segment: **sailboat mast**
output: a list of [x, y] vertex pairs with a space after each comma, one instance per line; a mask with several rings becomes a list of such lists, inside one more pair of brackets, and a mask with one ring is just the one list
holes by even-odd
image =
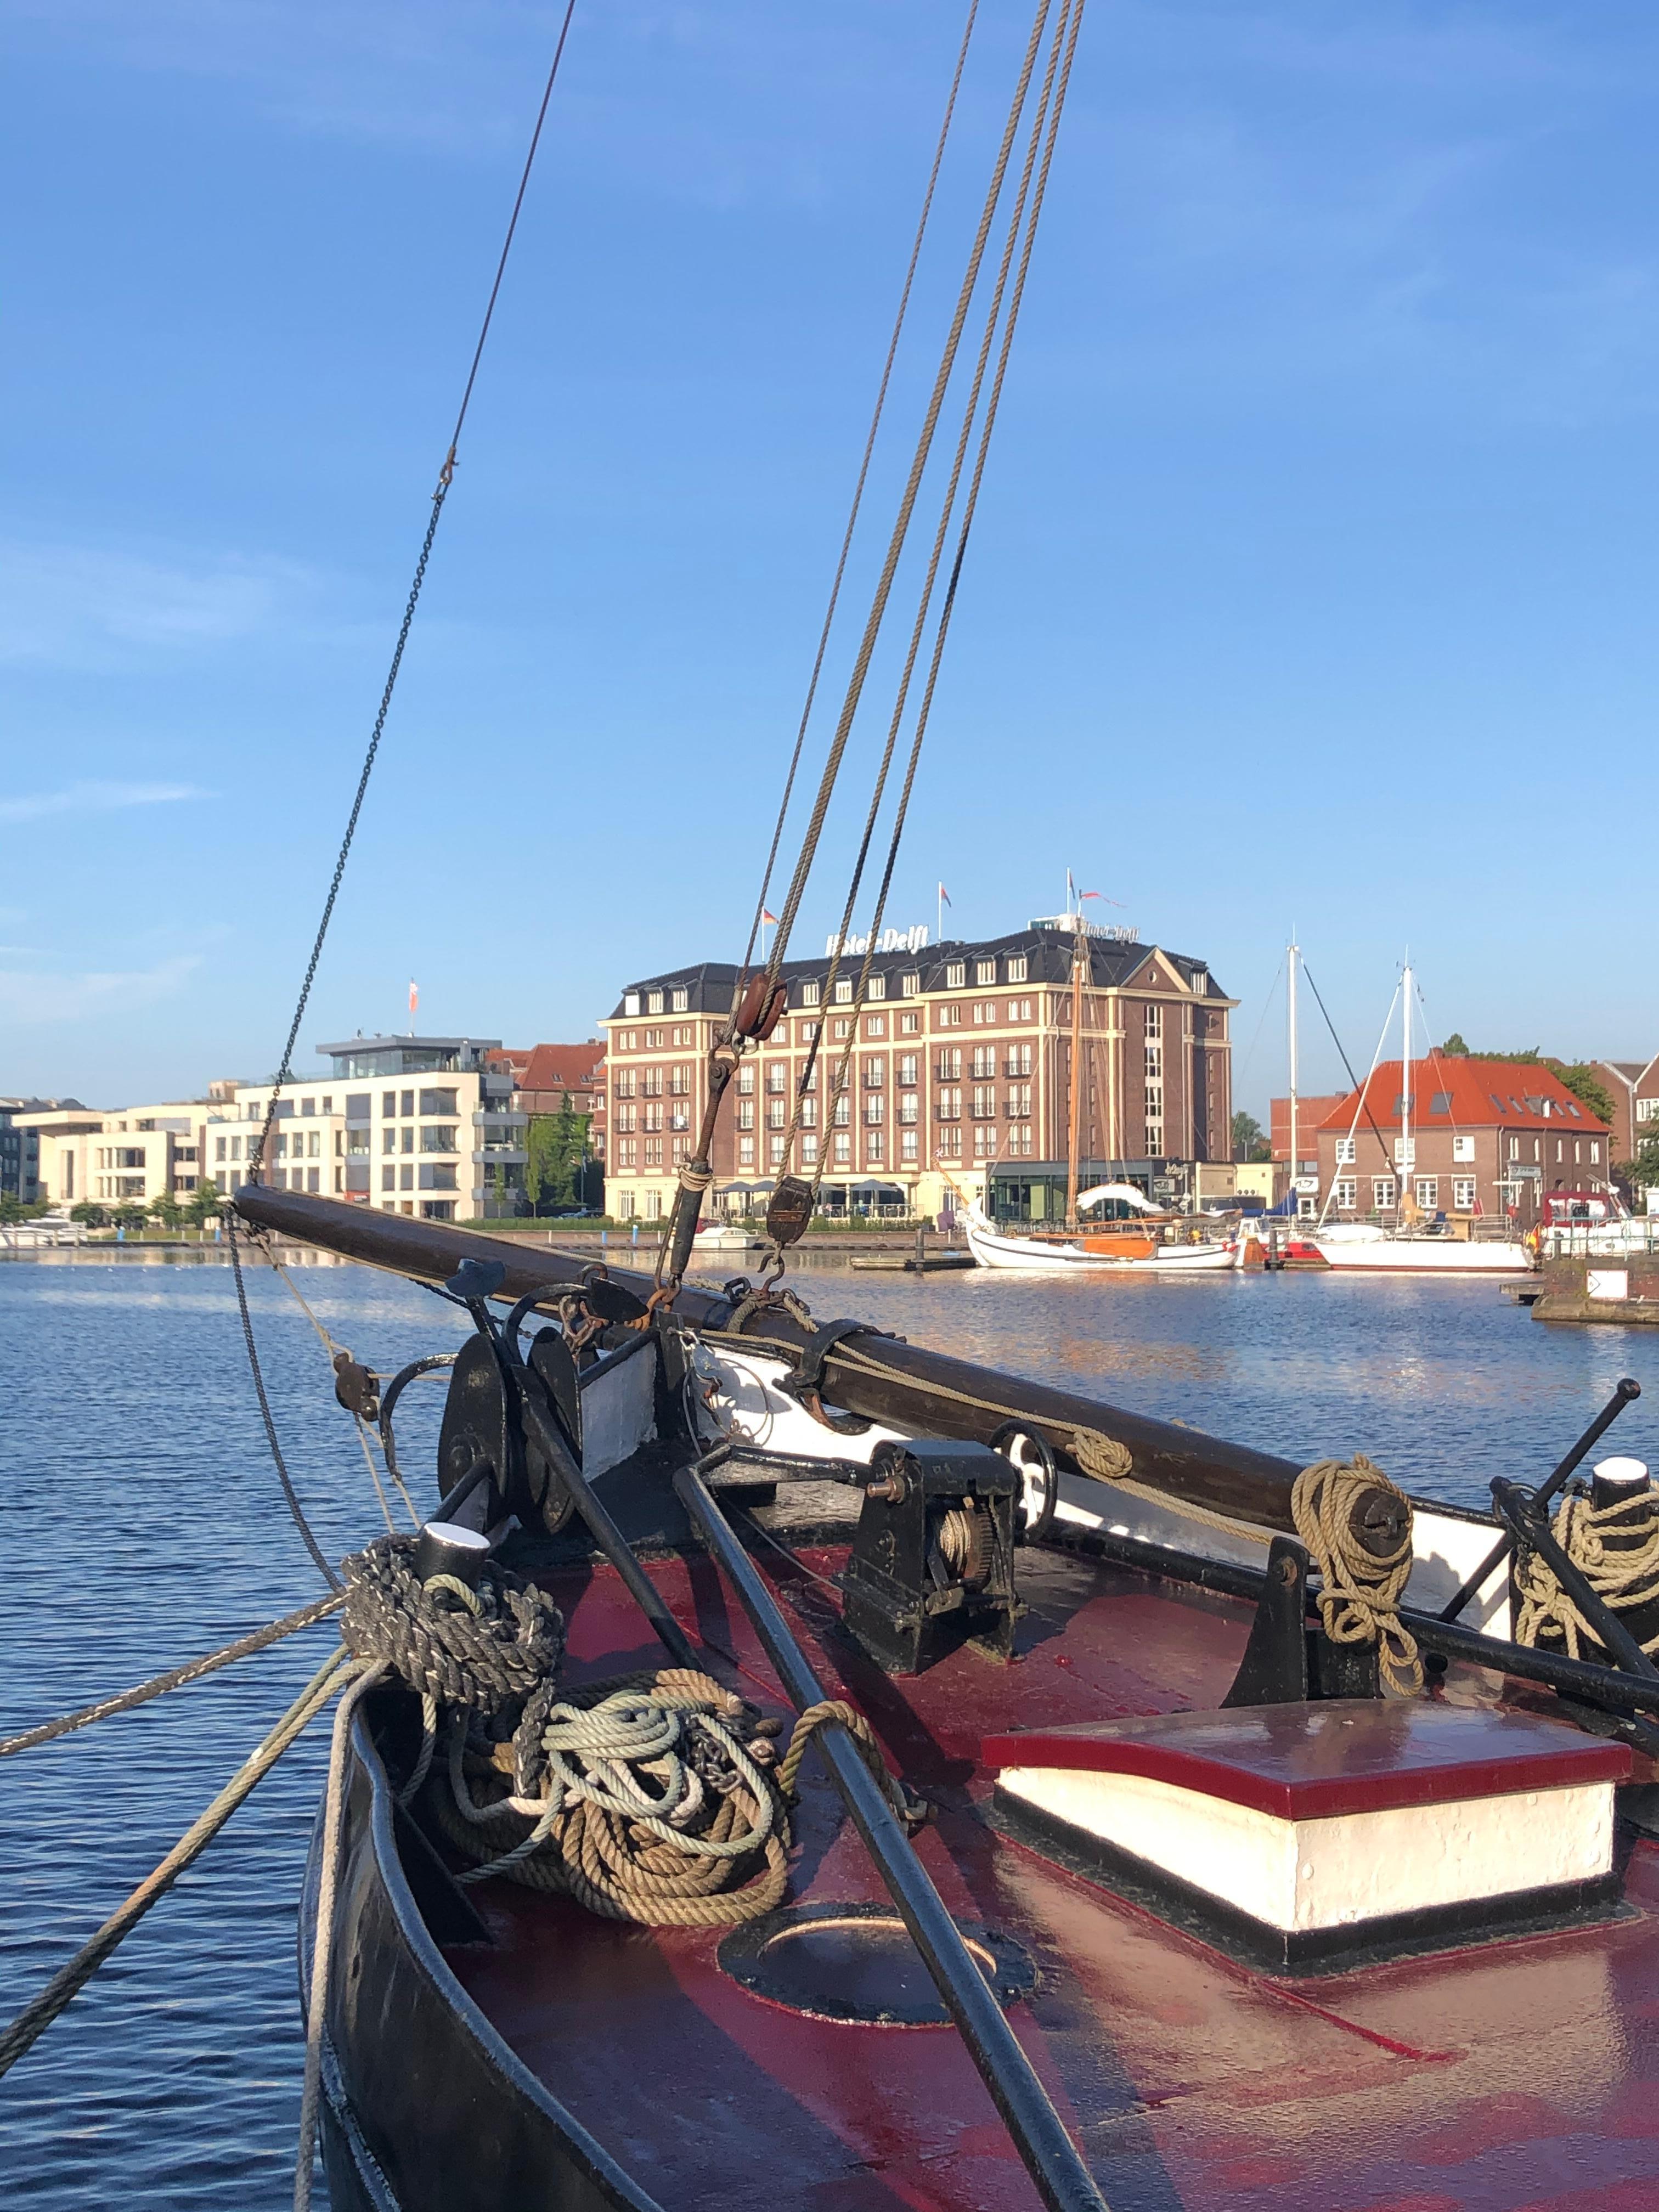
[[1297, 970], [1299, 951], [1292, 928], [1292, 940], [1287, 948], [1287, 1048], [1289, 1065], [1289, 1147], [1290, 1187], [1293, 1215], [1300, 1214], [1299, 1202], [1296, 1197], [1297, 1175], [1299, 1171], [1298, 1102]]
[[1403, 975], [1402, 1017], [1401, 1152], [1399, 1169], [1400, 1182], [1395, 1218], [1400, 1222], [1407, 1218], [1405, 1202], [1413, 1162], [1411, 1134], [1412, 1124], [1412, 1014], [1413, 972], [1408, 957]]
[[1081, 1078], [1081, 1020], [1083, 981], [1086, 948], [1080, 901], [1075, 901], [1071, 1037], [1071, 1076], [1069, 1102], [1068, 1164], [1066, 1226], [1075, 1227], [1079, 1177]]

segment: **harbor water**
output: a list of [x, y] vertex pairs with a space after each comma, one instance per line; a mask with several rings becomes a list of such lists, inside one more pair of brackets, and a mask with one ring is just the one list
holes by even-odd
[[[0, 1266], [0, 1510], [7, 1553], [0, 1734], [9, 1734], [207, 1650], [308, 1601], [320, 1586], [283, 1507], [252, 1398], [230, 1276], [220, 1254], [49, 1252]], [[794, 1279], [822, 1318], [849, 1311], [909, 1339], [1306, 1461], [1364, 1449], [1408, 1489], [1480, 1506], [1493, 1475], [1540, 1479], [1626, 1372], [1646, 1391], [1607, 1447], [1659, 1461], [1659, 1332], [1540, 1327], [1487, 1284], [1233, 1274], [1164, 1281], [800, 1273]], [[299, 1742], [210, 1849], [0, 2087], [0, 2164], [7, 2201], [50, 2208], [223, 2208], [271, 2212], [289, 2203], [301, 2059], [295, 1955], [295, 1905], [327, 1747], [319, 1730]], [[318, 1665], [337, 1632], [331, 1623], [133, 1714], [0, 1763], [0, 2013], [9, 2019], [155, 1864]], [[295, 1479], [326, 1549], [337, 1557], [385, 1526], [349, 1419], [334, 1403], [325, 1347], [282, 1281], [256, 1267], [248, 1281], [273, 1409]], [[465, 1319], [420, 1289], [346, 1264], [301, 1266], [293, 1278], [332, 1337], [382, 1372], [459, 1340]], [[441, 1382], [407, 1393], [398, 1436], [417, 1503], [428, 1507]]]

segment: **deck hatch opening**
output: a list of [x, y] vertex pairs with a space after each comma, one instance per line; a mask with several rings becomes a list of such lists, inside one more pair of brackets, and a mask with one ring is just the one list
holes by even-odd
[[[757, 1997], [815, 2017], [848, 2023], [888, 2027], [945, 2026], [950, 2018], [902, 1917], [889, 1904], [861, 1902], [784, 1908], [732, 1931], [719, 1947], [720, 1969]], [[1027, 1954], [1005, 1935], [976, 1923], [957, 1923], [966, 1947], [988, 1985], [1005, 2007], [1030, 1991], [1036, 1972]]]

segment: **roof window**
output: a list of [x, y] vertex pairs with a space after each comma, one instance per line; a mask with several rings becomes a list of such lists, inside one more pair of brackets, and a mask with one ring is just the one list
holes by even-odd
[[1430, 1114], [1439, 1115], [1450, 1114], [1451, 1098], [1449, 1092], [1439, 1090], [1431, 1095], [1429, 1109]]

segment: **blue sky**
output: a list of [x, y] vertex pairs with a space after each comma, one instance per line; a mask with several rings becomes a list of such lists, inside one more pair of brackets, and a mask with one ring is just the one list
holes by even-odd
[[[1659, 299], [1653, 217], [1659, 21], [1639, 5], [1092, 4], [890, 918], [931, 923], [940, 876], [960, 933], [997, 933], [1059, 903], [1068, 865], [1151, 938], [1205, 957], [1235, 994], [1239, 1096], [1261, 1112], [1283, 1060], [1273, 979], [1292, 923], [1352, 1055], [1367, 1056], [1409, 943], [1437, 1035], [1644, 1058], [1659, 1042], [1652, 975]], [[503, 1], [14, 1], [3, 15], [7, 477], [0, 529], [0, 1086], [119, 1102], [269, 1071], [288, 1024], [558, 19]], [[630, 975], [740, 951], [963, 12], [936, 3], [614, 5], [579, 10], [422, 611], [304, 1037], [399, 1025], [413, 975], [424, 1027], [527, 1041], [586, 1036]], [[890, 502], [1024, 21], [1006, 0], [987, 0], [874, 496]], [[867, 716], [797, 943], [815, 949], [838, 910], [850, 821], [884, 715]], [[1334, 1079], [1334, 1054], [1311, 1038], [1305, 1087]]]

